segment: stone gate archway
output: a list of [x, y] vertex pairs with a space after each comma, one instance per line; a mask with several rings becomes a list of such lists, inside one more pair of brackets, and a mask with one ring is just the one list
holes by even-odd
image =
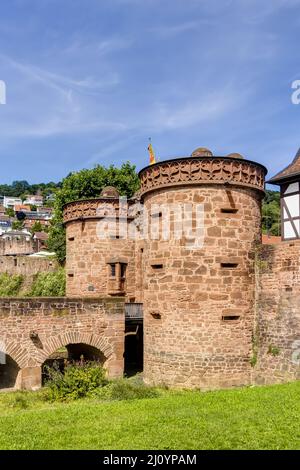
[[43, 342], [43, 348], [40, 354], [39, 365], [40, 365], [50, 356], [54, 353], [60, 348], [66, 347], [69, 345], [79, 345], [81, 344], [92, 347], [96, 349], [104, 355], [105, 359], [104, 363], [108, 362], [113, 356], [113, 348], [108, 339], [103, 336], [83, 333], [79, 332], [74, 332], [57, 335], [59, 336], [52, 337], [47, 340]]
[[87, 361], [91, 361], [99, 363], [99, 366], [104, 367], [109, 374], [109, 359], [113, 354], [113, 350], [110, 344], [102, 337], [96, 337], [93, 335], [76, 334], [72, 333], [71, 338], [69, 334], [61, 335], [57, 338], [52, 338], [45, 347], [45, 351], [43, 353], [43, 357], [47, 354], [46, 351], [50, 351], [59, 344], [55, 351], [49, 354], [41, 365], [42, 381], [42, 385], [48, 379], [47, 366], [52, 367], [56, 365], [62, 372], [65, 366], [65, 361], [72, 362]]
[[0, 353], [1, 357], [0, 366], [0, 389], [8, 389], [17, 387], [18, 377], [21, 369], [15, 360], [9, 355], [2, 351]]
[[89, 356], [89, 361], [96, 357], [102, 362], [110, 377], [122, 376], [124, 368], [124, 339], [125, 319], [124, 298], [82, 299], [54, 298], [38, 298], [14, 299], [0, 299], [0, 340], [5, 346], [5, 351], [20, 368], [15, 386], [24, 389], [35, 389], [41, 387], [41, 369], [44, 362], [56, 351], [60, 348], [67, 347], [70, 355], [75, 358], [82, 354]]

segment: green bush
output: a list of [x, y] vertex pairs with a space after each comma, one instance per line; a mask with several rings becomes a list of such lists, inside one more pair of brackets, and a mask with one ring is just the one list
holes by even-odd
[[0, 297], [5, 297], [16, 296], [18, 295], [22, 285], [23, 281], [23, 276], [21, 275], [10, 275], [6, 273], [1, 273], [0, 276]]
[[94, 390], [100, 387], [106, 386], [108, 382], [105, 371], [98, 362], [86, 362], [82, 363], [68, 363], [64, 369], [64, 371], [60, 371], [58, 367], [46, 368], [46, 373], [48, 377], [46, 385], [48, 394], [48, 399], [52, 401], [58, 400], [60, 401], [69, 400], [73, 400], [85, 397]]
[[117, 379], [112, 381], [104, 387], [96, 389], [91, 393], [89, 395], [102, 400], [130, 400], [137, 399], [154, 398], [158, 396], [159, 394], [155, 388], [146, 386], [142, 383], [134, 382], [129, 379]]
[[44, 297], [59, 296], [65, 296], [65, 272], [63, 268], [61, 268], [56, 271], [47, 273], [42, 272], [36, 275], [33, 283], [30, 290], [27, 295], [33, 297], [40, 296]]

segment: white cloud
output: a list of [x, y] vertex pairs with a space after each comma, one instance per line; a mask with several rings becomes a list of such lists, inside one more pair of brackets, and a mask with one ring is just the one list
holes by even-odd
[[93, 91], [101, 90], [101, 89], [118, 85], [119, 79], [116, 73], [113, 74], [100, 80], [93, 77], [86, 77], [82, 79], [74, 79], [60, 74], [54, 73], [33, 65], [19, 62], [7, 56], [0, 54], [2, 60], [34, 80], [42, 82], [45, 86], [51, 87], [65, 94], [69, 93], [70, 88], [80, 91], [88, 90]]
[[240, 88], [227, 84], [222, 87], [221, 90], [203, 92], [197, 97], [176, 103], [175, 101], [171, 100], [168, 102], [155, 102], [150, 117], [146, 122], [146, 127], [159, 132], [169, 130], [184, 129], [199, 125], [206, 125], [213, 122], [217, 125], [218, 121], [229, 116], [231, 112], [240, 108], [246, 103], [253, 91], [251, 87]]
[[71, 78], [58, 73], [54, 73], [36, 66], [20, 62], [7, 56], [0, 55], [1, 60], [5, 67], [7, 75], [9, 73], [8, 87], [11, 97], [9, 105], [1, 116], [1, 132], [2, 138], [39, 138], [65, 134], [94, 132], [123, 131], [126, 127], [119, 119], [100, 117], [93, 105], [94, 95], [101, 97], [104, 91], [114, 87], [119, 83], [116, 73], [101, 80], [93, 77], [86, 77], [82, 79]]

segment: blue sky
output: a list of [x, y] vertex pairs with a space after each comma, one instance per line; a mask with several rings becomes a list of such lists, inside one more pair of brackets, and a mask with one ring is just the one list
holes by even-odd
[[3, 0], [0, 7], [0, 79], [5, 81], [7, 89], [7, 105], [0, 105], [0, 183], [26, 178], [29, 182], [57, 181], [70, 172], [99, 163], [119, 165], [129, 159], [139, 169], [148, 164], [147, 144], [150, 135], [157, 155], [161, 160], [189, 154], [198, 146], [208, 147], [218, 156], [237, 151], [247, 158], [261, 162], [269, 168], [269, 177], [291, 161], [300, 146], [300, 107], [291, 103], [291, 83], [300, 77], [300, 0]]

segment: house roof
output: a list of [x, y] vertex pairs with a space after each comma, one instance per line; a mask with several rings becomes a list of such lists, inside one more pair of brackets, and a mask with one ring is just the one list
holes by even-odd
[[25, 232], [17, 230], [12, 230], [8, 232], [7, 232], [4, 234], [0, 235], [0, 237], [4, 238], [8, 236], [13, 237], [17, 236], [26, 237], [30, 236], [31, 238], [31, 234], [29, 232]]
[[300, 147], [296, 155], [291, 163], [286, 167], [274, 176], [269, 180], [268, 179], [267, 183], [272, 184], [279, 184], [294, 178], [297, 176], [300, 176]]
[[40, 231], [42, 232], [35, 232], [34, 237], [34, 239], [43, 240], [47, 240], [48, 238], [48, 234], [46, 232]]
[[34, 200], [38, 200], [42, 201], [43, 200], [43, 196], [39, 195], [27, 195], [26, 198], [26, 200], [30, 199]]
[[14, 208], [15, 210], [15, 212], [26, 211], [30, 211], [30, 207], [29, 205], [17, 204], [16, 204]]

